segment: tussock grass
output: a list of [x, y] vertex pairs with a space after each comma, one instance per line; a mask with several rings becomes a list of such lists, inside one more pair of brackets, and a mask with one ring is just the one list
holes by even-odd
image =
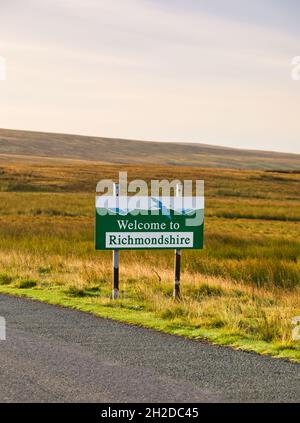
[[84, 297], [95, 296], [99, 295], [100, 291], [100, 289], [99, 287], [87, 288], [86, 289], [77, 287], [78, 286], [70, 286], [66, 292], [69, 295], [73, 297]]
[[10, 275], [4, 273], [0, 273], [0, 285], [8, 285], [12, 283], [13, 279]]
[[28, 279], [22, 279], [17, 285], [18, 288], [21, 289], [27, 289], [32, 288], [37, 286], [38, 282], [36, 280]]

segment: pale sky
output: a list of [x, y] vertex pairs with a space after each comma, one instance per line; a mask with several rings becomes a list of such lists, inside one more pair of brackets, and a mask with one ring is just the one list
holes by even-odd
[[291, 79], [292, 58], [300, 55], [300, 0], [52, 0], [0, 0], [0, 55], [7, 60], [7, 79], [0, 82], [0, 127], [148, 140], [199, 142], [235, 147], [287, 151], [300, 153], [300, 82]]

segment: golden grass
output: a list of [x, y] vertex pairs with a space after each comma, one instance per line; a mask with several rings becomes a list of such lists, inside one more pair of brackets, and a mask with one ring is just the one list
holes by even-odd
[[206, 183], [206, 198], [205, 249], [201, 251], [185, 251], [183, 255], [182, 300], [175, 303], [172, 297], [173, 285], [173, 251], [159, 251], [121, 252], [121, 300], [111, 302], [111, 253], [95, 253], [93, 244], [94, 206], [94, 191], [97, 180], [106, 177], [116, 178], [118, 166], [71, 162], [60, 164], [47, 161], [39, 163], [14, 163], [2, 164], [0, 170], [0, 280], [0, 291], [29, 296], [93, 311], [98, 314], [157, 328], [188, 336], [204, 336], [219, 342], [293, 358], [300, 359], [300, 343], [291, 339], [291, 319], [300, 314], [300, 175], [247, 171], [165, 167], [127, 166], [131, 178], [181, 178], [204, 179]]

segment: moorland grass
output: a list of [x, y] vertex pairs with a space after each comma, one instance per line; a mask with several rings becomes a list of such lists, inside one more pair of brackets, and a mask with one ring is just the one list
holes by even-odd
[[[300, 175], [258, 172], [184, 168], [129, 167], [130, 175], [134, 177], [204, 178], [206, 182], [205, 250], [201, 251], [185, 251], [182, 260], [182, 296], [180, 302], [173, 301], [173, 265], [174, 255], [172, 251], [121, 252], [121, 299], [115, 302], [111, 301], [111, 252], [94, 252], [93, 232], [94, 228], [94, 190], [97, 180], [116, 175], [117, 166], [109, 166], [69, 164], [61, 167], [42, 164], [10, 164], [2, 167], [0, 182], [3, 191], [0, 195], [0, 291], [73, 307], [100, 315], [194, 338], [204, 337], [214, 342], [300, 360], [300, 344], [291, 339], [291, 318], [300, 315], [300, 187]], [[9, 183], [18, 184], [25, 174], [25, 190], [8, 191]], [[30, 189], [38, 184], [39, 191]]]

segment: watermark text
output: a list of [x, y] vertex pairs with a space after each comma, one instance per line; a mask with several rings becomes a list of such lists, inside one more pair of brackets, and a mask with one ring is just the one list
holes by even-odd
[[296, 81], [300, 81], [300, 56], [295, 56], [292, 60], [291, 62], [292, 68], [291, 76], [292, 80]]

